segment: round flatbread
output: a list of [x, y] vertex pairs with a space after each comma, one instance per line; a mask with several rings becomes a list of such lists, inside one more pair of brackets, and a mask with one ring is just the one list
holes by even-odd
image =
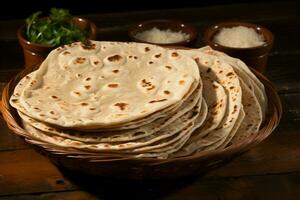
[[[221, 140], [225, 140], [226, 137], [231, 133], [234, 126], [239, 117], [239, 115], [242, 105], [241, 103], [242, 93], [238, 76], [236, 74], [231, 66], [215, 57], [204, 53], [198, 50], [183, 50], [182, 52], [190, 56], [196, 60], [203, 80], [207, 77], [211, 80], [215, 81], [223, 87], [227, 97], [227, 101], [226, 108], [224, 115], [221, 121], [218, 126], [214, 129], [210, 131], [205, 135], [200, 132], [199, 133], [200, 136], [195, 136], [192, 140], [188, 141], [184, 148], [184, 151], [180, 152], [186, 152], [185, 154], [181, 154], [180, 156], [191, 153], [204, 146], [207, 146]], [[205, 140], [202, 138], [206, 138]]]
[[52, 51], [36, 72], [32, 73], [30, 82], [25, 85], [19, 99], [19, 104], [13, 104], [18, 109], [21, 105], [25, 114], [40, 121], [61, 127], [94, 129], [121, 124], [143, 118], [167, 108], [180, 102], [190, 90], [193, 85], [197, 86], [200, 78], [197, 65], [194, 60], [173, 50], [169, 50], [158, 46], [137, 43], [99, 42], [93, 41], [89, 44], [77, 43]]
[[267, 97], [264, 86], [259, 80], [240, 59], [235, 58], [231, 57], [226, 54], [222, 52], [217, 51], [208, 46], [201, 48], [198, 50], [208, 54], [216, 56], [220, 59], [226, 62], [232, 66], [238, 75], [245, 83], [249, 88], [249, 89], [253, 91], [260, 105], [262, 112], [262, 117], [264, 121], [267, 110], [267, 106], [268, 102]]

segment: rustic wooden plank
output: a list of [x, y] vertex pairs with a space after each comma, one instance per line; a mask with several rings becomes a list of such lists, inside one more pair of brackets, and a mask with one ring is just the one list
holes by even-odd
[[[269, 4], [260, 4], [258, 3], [246, 5], [247, 9], [242, 9], [246, 6], [244, 4], [238, 5], [219, 6], [184, 9], [174, 9], [161, 11], [157, 10], [122, 13], [101, 14], [86, 16], [95, 22], [98, 27], [98, 40], [107, 40], [128, 41], [127, 30], [130, 25], [138, 21], [148, 19], [153, 19], [153, 15], [157, 18], [174, 18], [174, 16], [179, 16], [183, 20], [193, 24], [199, 29], [199, 41], [196, 46], [202, 46], [201, 39], [204, 29], [208, 26], [219, 21], [229, 20], [233, 19], [258, 23], [267, 27], [275, 34], [275, 41], [273, 51], [276, 52], [299, 51], [300, 43], [299, 38], [299, 34], [300, 17], [297, 8], [300, 4], [296, 2], [290, 3], [272, 3], [271, 10]], [[0, 66], [1, 66], [7, 69], [18, 68], [22, 68], [23, 64], [23, 57], [21, 49], [16, 36], [16, 31], [23, 21], [23, 20], [10, 20], [1, 22], [0, 23], [0, 44], [2, 48], [0, 50]], [[253, 15], [253, 10], [255, 10], [256, 15]], [[282, 24], [286, 24], [283, 29]]]
[[280, 93], [292, 93], [299, 92], [300, 90], [300, 65], [298, 61], [297, 61], [300, 55], [297, 53], [289, 53], [285, 54], [278, 54], [272, 55], [270, 56], [268, 61], [266, 75], [277, 87]]
[[30, 148], [26, 150], [5, 151], [0, 153], [0, 195], [8, 195], [13, 194], [28, 193], [56, 191], [61, 191], [68, 190], [76, 188], [76, 186], [72, 185], [69, 181], [65, 179], [59, 170], [45, 157], [39, 154]]
[[2, 84], [6, 84], [8, 82], [19, 72], [21, 72], [19, 71], [23, 69], [21, 67], [18, 69], [6, 70], [0, 71], [0, 79]]
[[210, 179], [186, 180], [182, 183], [172, 181], [166, 182], [157, 182], [150, 185], [144, 182], [138, 183], [130, 183], [130, 184], [123, 182], [104, 182], [101, 180], [95, 180], [84, 183], [87, 188], [87, 191], [76, 191], [56, 192], [36, 194], [32, 194], [0, 197], [1, 200], [58, 200], [62, 199], [66, 200], [81, 199], [90, 199], [94, 200], [111, 199], [152, 199], [175, 200], [183, 199], [187, 200], [204, 199], [211, 199], [215, 200], [222, 199], [226, 200], [239, 199], [256, 199], [260, 200], [269, 199], [297, 199], [300, 195], [300, 172], [293, 173], [261, 176], [253, 176], [217, 179]]
[[35, 194], [23, 195], [0, 197], [1, 200], [99, 200], [103, 198], [99, 198], [94, 195], [84, 191], [66, 191], [64, 192], [55, 192], [47, 193]]
[[4, 120], [2, 119], [0, 119], [0, 151], [14, 150], [19, 149], [23, 149], [30, 148], [24, 141], [22, 138], [17, 136], [8, 129], [6, 124]]
[[[197, 26], [200, 33], [198, 46], [200, 45], [201, 35], [205, 27], [215, 22], [231, 19], [244, 20], [264, 25], [272, 30], [275, 35], [275, 43], [269, 61], [267, 75], [277, 86], [281, 95], [284, 109], [284, 113], [281, 124], [273, 134], [264, 142], [231, 162], [227, 165], [211, 172], [201, 178], [174, 186], [172, 182], [135, 187], [127, 182], [120, 184], [113, 181], [110, 186], [98, 179], [72, 179], [76, 174], [66, 177], [45, 158], [41, 156], [31, 149], [23, 149], [28, 147], [23, 141], [14, 137], [7, 129], [2, 119], [0, 123], [0, 195], [4, 195], [2, 199], [105, 199], [135, 198], [186, 199], [196, 199], [200, 198], [213, 199], [290, 199], [299, 197], [300, 159], [300, 151], [298, 141], [300, 141], [300, 113], [299, 109], [300, 75], [298, 60], [300, 52], [299, 28], [300, 18], [298, 11], [299, 3], [288, 4], [284, 3], [271, 4], [251, 4], [247, 6], [247, 10], [242, 9], [245, 5], [222, 6], [166, 11], [151, 11], [98, 15], [94, 19], [99, 28], [98, 40], [127, 40], [127, 29], [130, 24], [140, 20], [152, 18], [182, 16], [182, 19]], [[16, 23], [0, 22], [0, 80], [6, 81], [18, 71], [22, 69], [23, 63], [22, 51], [16, 39], [15, 32], [20, 23], [17, 19]], [[281, 24], [285, 24], [284, 29]]]
[[[299, 122], [300, 116], [298, 103], [299, 99], [299, 93], [293, 94], [281, 94], [284, 110], [282, 122], [276, 131], [264, 142], [240, 157], [234, 160], [228, 165], [209, 173], [205, 178], [207, 179], [225, 177], [230, 177], [250, 175], [256, 174], [260, 175], [270, 173], [282, 173], [300, 170], [300, 154], [298, 142], [300, 138], [299, 132], [300, 128]], [[4, 152], [0, 153], [0, 170], [1, 174], [0, 179], [0, 194], [18, 194], [35, 192], [64, 191], [66, 187], [73, 189], [74, 186], [65, 179], [49, 161], [31, 150], [14, 151]], [[12, 134], [4, 131], [0, 135], [0, 149], [5, 150], [10, 150], [18, 148], [28, 148], [21, 140], [16, 141]], [[60, 184], [53, 186], [53, 183], [59, 180], [63, 180], [68, 186], [62, 187]], [[5, 125], [1, 119], [0, 127], [2, 131], [6, 129]], [[44, 169], [41, 171], [36, 169]], [[4, 160], [6, 163], [2, 164]], [[44, 177], [51, 177], [46, 179]]]
[[[300, 24], [300, 16], [297, 17], [289, 19], [287, 18], [283, 20], [269, 20], [271, 21], [266, 20], [266, 21], [262, 19], [262, 20], [261, 24], [265, 26], [272, 31], [273, 35], [274, 35], [274, 44], [272, 50], [273, 52], [281, 54], [294, 53], [298, 53], [299, 55], [300, 45], [300, 40], [298, 36], [300, 32], [300, 30], [298, 27]], [[284, 23], [284, 28], [283, 26]]]
[[260, 200], [271, 199], [298, 199], [300, 194], [300, 172], [296, 173], [283, 175], [255, 176], [224, 179], [215, 179], [202, 181], [198, 181], [171, 194], [162, 199], [168, 200], [172, 200], [183, 199], [187, 200], [202, 199], [220, 199], [224, 200], [241, 199], [249, 200], [254, 199]]
[[[290, 127], [292, 131], [293, 129], [298, 131], [299, 133], [300, 129], [300, 118], [299, 93], [293, 93], [289, 94], [282, 94], [280, 95], [283, 106], [283, 111], [284, 111], [280, 126], [278, 127], [281, 128], [281, 126], [285, 128]], [[288, 131], [284, 129], [282, 130], [279, 131], [286, 134]]]
[[[152, 10], [150, 9], [146, 10], [125, 12], [111, 13], [100, 13], [87, 15], [83, 16], [92, 20], [97, 24], [99, 28], [116, 27], [120, 25], [128, 24], [137, 22], [137, 20], [143, 20], [157, 18], [179, 18], [195, 24], [205, 24], [213, 22], [222, 21], [225, 19], [238, 19], [250, 21], [276, 21], [295, 18], [299, 16], [298, 10], [299, 2], [280, 2], [258, 3], [247, 3], [212, 6], [205, 6], [201, 1], [201, 5], [196, 5], [190, 4], [190, 8], [178, 6], [179, 9], [166, 9]], [[0, 26], [0, 38], [9, 39], [16, 38], [16, 34], [17, 28], [24, 22], [24, 18], [19, 20], [9, 20], [1, 21]], [[172, 8], [171, 6], [166, 8]]]
[[[233, 17], [239, 16], [238, 19], [261, 24], [267, 26], [275, 34], [275, 42], [270, 59], [269, 66], [274, 68], [280, 64], [282, 66], [276, 69], [288, 75], [289, 79], [283, 79], [283, 81], [290, 80], [297, 80], [298, 76], [293, 78], [293, 76], [300, 74], [292, 70], [299, 70], [299, 67], [293, 66], [298, 62], [296, 60], [300, 53], [300, 29], [296, 28], [300, 26], [300, 17], [296, 8], [300, 4], [295, 2], [290, 4], [282, 3], [276, 3], [272, 4], [272, 10], [268, 9], [271, 6], [264, 4], [253, 4], [247, 5], [247, 10], [241, 9], [246, 5], [234, 5], [222, 6], [206, 7], [190, 9], [176, 9], [163, 11], [147, 11], [93, 15], [88, 17], [98, 25], [98, 40], [109, 40], [128, 41], [127, 29], [130, 24], [135, 23], [139, 20], [153, 18], [153, 16], [162, 17], [182, 16], [182, 19], [197, 26], [199, 32], [199, 36], [197, 46], [202, 46], [201, 38], [204, 30], [207, 26], [219, 21], [227, 20]], [[20, 25], [22, 20], [14, 20], [8, 21], [0, 22], [0, 37], [0, 44], [2, 48], [0, 50], [0, 58], [1, 74], [5, 81], [16, 72], [10, 70], [15, 70], [22, 69], [24, 61], [21, 48], [16, 37], [16, 30]], [[257, 14], [253, 15], [252, 9], [255, 9]], [[287, 69], [295, 73], [285, 73]], [[295, 85], [294, 81], [287, 86]], [[242, 14], [238, 16], [238, 12], [242, 12]], [[230, 14], [229, 10], [235, 11]], [[286, 24], [283, 29], [282, 24]], [[210, 19], [208, 20], [199, 20], [201, 19]], [[276, 73], [278, 76], [282, 73]], [[286, 88], [286, 85], [281, 86]]]
[[[99, 26], [99, 31], [104, 33], [100, 39], [107, 40], [111, 39], [124, 40], [128, 26], [141, 20], [153, 19], [153, 15], [157, 18], [174, 18], [174, 16], [180, 16], [181, 19], [196, 26], [199, 31], [199, 36], [200, 42], [204, 31], [204, 29], [211, 25], [220, 21], [231, 20], [237, 20], [246, 21], [263, 25], [270, 29], [275, 34], [275, 41], [273, 51], [288, 51], [299, 50], [299, 46], [300, 44], [298, 35], [300, 30], [297, 28], [300, 23], [300, 16], [294, 6], [299, 7], [299, 3], [288, 3], [272, 3], [272, 5], [266, 4], [248, 4], [246, 10], [242, 8], [246, 7], [244, 4], [238, 5], [217, 6], [188, 9], [157, 11], [150, 11], [134, 12], [114, 14], [104, 14], [103, 17], [91, 16], [89, 18], [94, 21]], [[118, 34], [113, 34], [114, 37], [111, 38], [108, 32], [119, 33], [119, 37], [115, 37]], [[201, 46], [204, 44], [199, 42], [197, 46]], [[286, 24], [283, 29], [282, 24]], [[289, 42], [293, 40], [293, 45]], [[253, 16], [253, 12], [257, 13]]]
[[[9, 130], [6, 123], [1, 116], [0, 119], [0, 151], [7, 150], [12, 150], [29, 148], [27, 144], [25, 143], [23, 139], [17, 136]], [[5, 85], [4, 83], [0, 83], [0, 91], [2, 92], [3, 89]], [[2, 93], [0, 93], [0, 97], [2, 97]]]
[[17, 40], [4, 40], [0, 39], [1, 43], [0, 44], [1, 45], [0, 52], [1, 52], [0, 59], [0, 66], [1, 66], [0, 70], [3, 71], [4, 69], [9, 70], [13, 70], [22, 68], [24, 62], [22, 49]]
[[206, 175], [206, 177], [212, 178], [240, 176], [253, 175], [271, 174], [282, 173], [287, 172], [300, 171], [300, 151], [299, 142], [300, 140], [299, 131], [295, 130], [294, 134], [284, 135], [279, 135], [277, 131], [263, 142], [256, 147], [239, 157], [234, 160], [224, 167], [218, 169], [211, 172]]
[[6, 41], [15, 40], [16, 42], [17, 38], [17, 31], [19, 27], [23, 24], [25, 19], [23, 21], [23, 19], [21, 20], [2, 20], [0, 23], [0, 36], [1, 40]]
[[87, 16], [101, 26], [98, 27], [111, 27], [117, 24], [125, 24], [129, 22], [134, 23], [138, 20], [144, 20], [156, 18], [178, 18], [183, 19], [189, 22], [193, 22], [201, 24], [209, 22], [223, 21], [225, 19], [238, 19], [251, 21], [258, 20], [280, 20], [288, 18], [299, 17], [297, 7], [299, 7], [299, 2], [274, 2], [270, 3], [257, 3], [237, 4], [214, 6], [200, 7], [194, 6], [196, 7], [178, 9], [158, 10], [137, 11], [131, 12], [116, 13], [112, 13], [102, 14], [100, 18], [99, 15], [89, 15]]
[[[75, 185], [77, 185], [84, 180], [76, 178], [79, 174], [69, 173], [66, 178], [59, 170], [50, 163], [48, 159], [40, 155], [30, 148], [26, 150], [6, 151], [0, 152], [0, 195], [8, 195], [43, 192], [60, 191], [79, 188]], [[203, 179], [217, 179], [229, 177], [235, 177], [256, 175], [275, 174], [299, 171], [300, 167], [300, 145], [299, 147], [300, 135], [295, 129], [293, 134], [280, 135], [276, 132], [269, 138], [266, 141], [237, 158], [228, 164], [207, 174]]]

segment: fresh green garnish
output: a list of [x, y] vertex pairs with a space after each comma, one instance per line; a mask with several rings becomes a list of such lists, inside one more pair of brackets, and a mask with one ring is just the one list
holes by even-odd
[[52, 8], [50, 11], [49, 17], [42, 18], [38, 17], [43, 13], [40, 11], [36, 12], [26, 19], [27, 28], [26, 31], [26, 36], [29, 41], [35, 43], [51, 45], [55, 46], [59, 45], [68, 44], [77, 41], [84, 41], [88, 36], [88, 32], [76, 26], [72, 21], [72, 17], [68, 10], [62, 9]]

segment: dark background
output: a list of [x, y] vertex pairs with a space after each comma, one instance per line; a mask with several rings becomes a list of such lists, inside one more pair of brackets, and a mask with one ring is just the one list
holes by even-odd
[[[17, 19], [22, 19], [27, 17], [34, 12], [41, 10], [46, 15], [51, 7], [65, 8], [70, 10], [71, 14], [80, 15], [98, 13], [123, 12], [141, 10], [164, 9], [185, 8], [194, 7], [198, 7], [229, 4], [246, 3], [250, 4], [257, 2], [265, 2], [267, 1], [251, 0], [208, 0], [204, 1], [200, 0], [138, 0], [140, 1], [132, 0], [75, 0], [71, 1], [67, 0], [54, 0], [50, 1], [36, 0], [23, 0], [19, 1], [7, 0], [1, 2], [0, 20]], [[271, 0], [267, 0], [268, 3]]]

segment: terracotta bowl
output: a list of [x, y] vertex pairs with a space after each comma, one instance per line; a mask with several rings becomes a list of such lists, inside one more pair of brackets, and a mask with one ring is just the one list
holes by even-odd
[[[249, 66], [263, 73], [266, 69], [268, 55], [273, 45], [274, 38], [272, 32], [266, 28], [262, 26], [254, 24], [243, 22], [222, 22], [217, 24], [213, 25], [206, 29], [204, 33], [203, 40], [204, 44], [211, 46], [215, 50], [221, 51], [233, 57], [239, 58], [245, 62]], [[265, 44], [260, 46], [248, 48], [237, 48], [224, 46], [214, 42], [214, 38], [217, 33], [223, 28], [230, 28], [236, 26], [243, 26], [253, 28], [257, 33], [262, 34], [265, 40]]]
[[[191, 25], [178, 20], [164, 19], [155, 19], [157, 20], [153, 20], [143, 21], [133, 25], [128, 29], [128, 34], [132, 41], [146, 43], [155, 44], [163, 46], [192, 46], [194, 43], [197, 37], [198, 32], [197, 31], [195, 27]], [[169, 43], [164, 44], [160, 43], [152, 43], [147, 41], [141, 40], [136, 37], [136, 34], [140, 33], [144, 31], [151, 29], [155, 27], [161, 30], [165, 30], [169, 29], [172, 31], [176, 32], [180, 32], [188, 34], [190, 36], [189, 39], [184, 40], [179, 42]]]
[[[49, 53], [49, 52], [58, 47], [58, 46], [39, 44], [31, 42], [26, 39], [25, 33], [26, 29], [26, 25], [24, 24], [18, 29], [17, 34], [19, 42], [23, 49], [24, 56], [25, 62], [25, 67], [27, 67], [35, 65], [40, 63], [46, 58]], [[89, 39], [95, 39], [97, 30], [96, 25], [92, 22], [86, 19], [77, 17], [73, 17], [73, 22], [78, 26], [83, 29], [87, 30], [90, 34]]]

